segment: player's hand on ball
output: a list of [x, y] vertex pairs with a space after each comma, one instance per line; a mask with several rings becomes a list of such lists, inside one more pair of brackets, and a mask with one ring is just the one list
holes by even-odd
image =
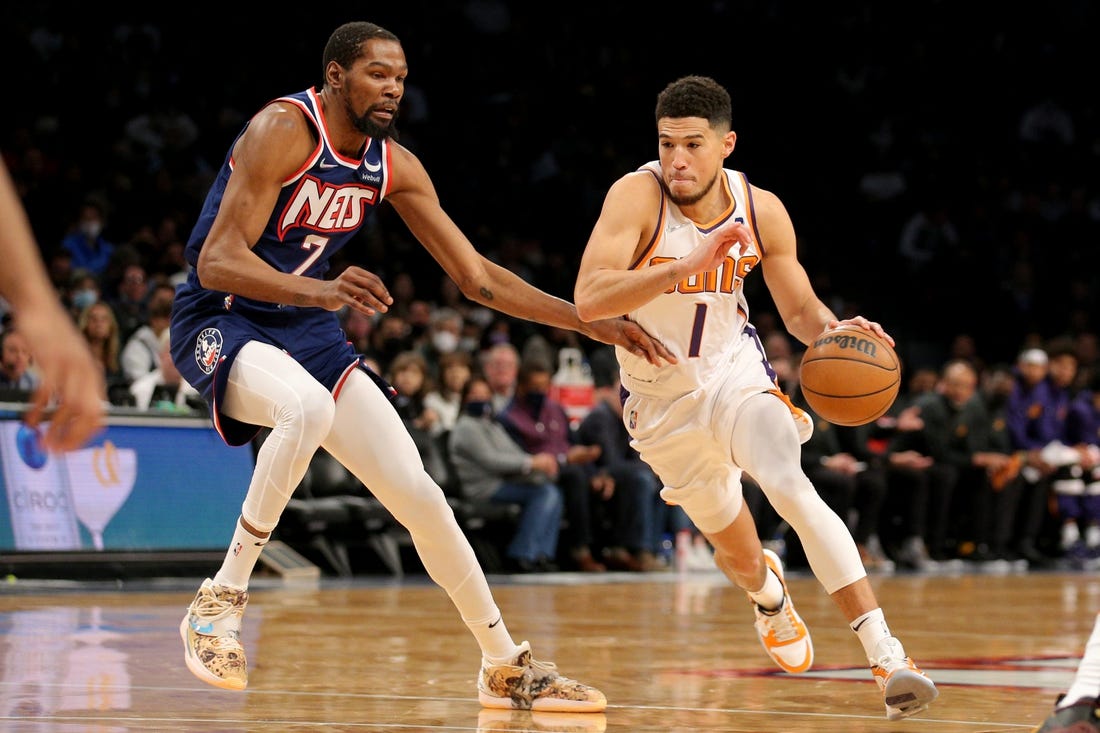
[[892, 346], [896, 345], [894, 340], [882, 327], [878, 322], [871, 321], [862, 316], [856, 316], [852, 318], [841, 320], [832, 320], [827, 323], [825, 329], [827, 331], [835, 328], [841, 325], [854, 325], [874, 333], [885, 340]]

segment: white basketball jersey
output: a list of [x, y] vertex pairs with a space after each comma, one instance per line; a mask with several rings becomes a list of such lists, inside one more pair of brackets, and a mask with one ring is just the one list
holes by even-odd
[[[743, 280], [762, 260], [747, 177], [737, 171], [724, 169], [718, 184], [726, 187], [731, 205], [713, 221], [698, 223], [688, 219], [669, 198], [661, 185], [662, 208], [657, 227], [646, 250], [631, 267], [637, 269], [684, 257], [704, 242], [706, 235], [731, 219], [742, 221], [752, 230], [756, 241], [741, 255], [736, 246], [716, 270], [690, 276], [628, 315], [650, 334], [671, 349], [679, 362], [658, 367], [620, 347], [616, 348], [623, 386], [630, 391], [654, 396], [675, 397], [705, 386], [731, 363], [741, 348], [759, 348], [755, 333], [745, 334], [749, 312], [743, 289]], [[653, 160], [641, 167], [661, 180], [660, 163]]]

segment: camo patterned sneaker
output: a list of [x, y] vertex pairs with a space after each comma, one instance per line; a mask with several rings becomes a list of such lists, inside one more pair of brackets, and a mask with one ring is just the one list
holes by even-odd
[[874, 657], [870, 660], [872, 673], [883, 695], [888, 720], [898, 720], [912, 716], [925, 710], [938, 695], [938, 691], [933, 683], [914, 663], [905, 653], [900, 643], [896, 638], [888, 637], [877, 644]]
[[560, 675], [554, 664], [533, 659], [529, 643], [524, 640], [511, 664], [495, 665], [483, 659], [478, 679], [479, 700], [483, 707], [543, 711], [584, 712], [603, 712], [606, 707], [606, 697], [601, 691]]
[[247, 685], [247, 665], [245, 653], [240, 640], [241, 621], [248, 599], [248, 592], [217, 584], [207, 577], [197, 593], [180, 625], [180, 632], [185, 648], [185, 661], [189, 670], [202, 681], [217, 687], [234, 690], [243, 690]]
[[766, 611], [753, 601], [753, 606], [756, 616], [755, 627], [765, 651], [780, 668], [789, 673], [801, 673], [809, 669], [813, 662], [814, 655], [812, 642], [808, 629], [794, 608], [784, 578], [781, 561], [777, 554], [769, 549], [764, 549], [764, 554], [767, 565], [776, 575], [782, 584], [784, 593], [782, 604], [776, 611]]

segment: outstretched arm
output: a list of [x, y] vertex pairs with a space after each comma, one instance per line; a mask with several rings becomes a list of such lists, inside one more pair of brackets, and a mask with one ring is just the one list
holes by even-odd
[[573, 330], [595, 340], [624, 347], [644, 356], [653, 364], [676, 361], [671, 353], [636, 324], [621, 317], [624, 312], [593, 322], [581, 321], [573, 304], [544, 292], [481, 255], [442, 208], [431, 181], [419, 160], [404, 148], [394, 144], [394, 185], [387, 197], [413, 234], [430, 253], [469, 299], [507, 314], [547, 325]]
[[[15, 327], [27, 337], [35, 364], [41, 375], [41, 383], [32, 398], [32, 407], [24, 419], [34, 426], [48, 417], [50, 424], [44, 438], [45, 447], [55, 451], [73, 450], [84, 444], [102, 428], [106, 390], [103, 371], [94, 361], [85, 340], [60, 302], [49, 281], [23, 207], [4, 164], [0, 160], [0, 258], [4, 259], [0, 272], [0, 292], [13, 307]], [[47, 407], [54, 396], [58, 403], [51, 415], [47, 415]]]

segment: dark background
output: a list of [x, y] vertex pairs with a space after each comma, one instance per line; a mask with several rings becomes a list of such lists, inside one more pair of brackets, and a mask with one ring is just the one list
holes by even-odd
[[[401, 37], [410, 65], [401, 141], [417, 153], [430, 171], [445, 208], [483, 252], [543, 288], [570, 299], [577, 262], [610, 182], [655, 156], [654, 97], [669, 81], [689, 72], [714, 76], [732, 91], [738, 146], [727, 164], [778, 194], [793, 217], [804, 262], [820, 292], [842, 315], [857, 312], [883, 322], [909, 363], [938, 366], [957, 334], [971, 334], [986, 361], [1010, 361], [1026, 340], [1096, 332], [1100, 191], [1097, 181], [1097, 2], [1053, 2], [1010, 13], [1008, 6], [950, 3], [677, 2], [654, 10], [630, 3], [497, 3], [493, 1], [346, 5], [340, 11], [293, 7], [283, 15], [265, 7], [243, 12], [209, 4], [161, 5], [159, 21], [102, 7], [46, 2], [0, 10], [0, 147], [19, 184], [41, 246], [48, 256], [73, 221], [78, 205], [90, 193], [107, 199], [111, 210], [106, 233], [116, 243], [134, 243], [153, 269], [169, 266], [148, 234], [171, 223], [186, 238], [208, 184], [244, 120], [267, 100], [320, 82], [321, 55], [329, 34], [342, 21], [371, 19]], [[390, 211], [346, 258], [390, 278], [403, 270], [416, 275], [418, 297], [432, 299], [442, 273]], [[950, 222], [955, 236], [928, 225], [918, 239], [929, 256], [918, 262], [898, 252], [903, 229], [922, 213], [930, 222]], [[166, 120], [197, 133], [174, 140], [166, 121], [160, 146], [144, 146], [130, 130], [142, 120], [147, 130]], [[752, 318], [764, 318], [771, 307], [760, 277], [749, 279]]]

